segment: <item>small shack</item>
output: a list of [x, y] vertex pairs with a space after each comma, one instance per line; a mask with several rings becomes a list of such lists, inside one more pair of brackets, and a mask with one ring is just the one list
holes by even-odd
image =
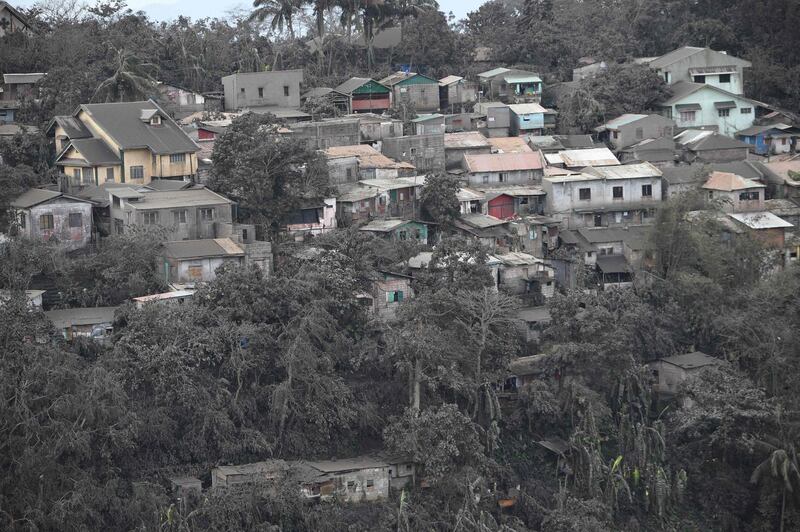
[[648, 364], [649, 368], [654, 379], [653, 391], [662, 396], [671, 396], [675, 394], [680, 384], [690, 377], [710, 368], [715, 368], [727, 365], [726, 361], [713, 357], [699, 351], [694, 351], [689, 353], [676, 355], [659, 359]]

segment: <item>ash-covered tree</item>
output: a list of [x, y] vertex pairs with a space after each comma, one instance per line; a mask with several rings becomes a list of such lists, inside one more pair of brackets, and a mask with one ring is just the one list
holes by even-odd
[[612, 64], [595, 77], [586, 80], [581, 84], [603, 108], [607, 120], [625, 113], [641, 113], [652, 109], [656, 103], [664, 99], [668, 90], [663, 78], [652, 69], [645, 65], [633, 64]]
[[422, 209], [431, 221], [444, 225], [450, 225], [460, 215], [460, 205], [456, 196], [461, 187], [459, 180], [455, 177], [447, 174], [429, 175], [426, 179], [421, 194]]
[[[12, 201], [29, 188], [38, 185], [42, 183], [42, 177], [34, 172], [32, 168], [24, 165], [16, 166], [11, 166], [0, 162], [0, 231], [4, 232], [8, 230], [10, 224], [15, 223], [9, 210]], [[6, 148], [5, 141], [0, 141], [0, 150]], [[2, 150], [0, 155], [3, 155]]]
[[327, 165], [323, 156], [303, 142], [280, 132], [278, 123], [274, 116], [248, 113], [234, 121], [221, 137], [216, 141], [212, 157], [213, 164], [209, 187], [238, 201], [241, 216], [246, 222], [255, 223], [260, 234], [277, 232], [288, 215], [301, 204], [303, 199], [317, 199], [329, 192], [329, 181]]

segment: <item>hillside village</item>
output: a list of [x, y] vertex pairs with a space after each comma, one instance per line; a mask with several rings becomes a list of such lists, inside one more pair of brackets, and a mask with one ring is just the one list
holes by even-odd
[[[69, 109], [59, 101], [62, 71], [3, 71], [15, 55], [0, 56], [0, 283], [5, 411], [0, 422], [7, 477], [0, 491], [1, 529], [92, 529], [249, 530], [788, 530], [800, 524], [796, 410], [800, 215], [800, 118], [796, 110], [747, 94], [759, 64], [693, 38], [656, 56], [582, 57], [564, 72], [496, 59], [498, 46], [474, 45], [464, 70], [432, 68], [423, 62], [374, 65], [393, 44], [393, 30], [379, 31], [366, 48], [367, 65], [340, 75], [319, 76], [327, 48], [319, 27], [302, 61], [231, 69], [192, 88], [139, 73], [108, 79]], [[47, 31], [35, 14], [0, 1], [0, 46], [20, 46]], [[593, 111], [588, 88], [615, 83], [656, 96], [617, 113]], [[135, 15], [110, 8], [111, 15], [94, 14], [110, 26]], [[403, 14], [399, 33], [431, 16]]]

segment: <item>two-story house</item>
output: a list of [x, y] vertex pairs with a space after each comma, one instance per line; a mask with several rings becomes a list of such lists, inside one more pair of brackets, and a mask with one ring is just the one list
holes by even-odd
[[745, 178], [733, 173], [727, 172], [713, 171], [701, 188], [706, 191], [708, 201], [718, 203], [722, 210], [729, 212], [748, 212], [764, 210], [764, 197], [766, 189], [766, 185], [752, 179]]
[[154, 179], [193, 179], [197, 172], [197, 153], [200, 149], [172, 118], [152, 100], [133, 102], [89, 104], [83, 104], [70, 116], [56, 116], [47, 129], [49, 137], [54, 138], [57, 155], [55, 165], [64, 174], [70, 178], [70, 184], [75, 186], [96, 185], [107, 183], [124, 183], [147, 184]]
[[649, 162], [636, 164], [586, 168], [581, 174], [547, 176], [542, 179], [542, 187], [546, 194], [546, 203], [545, 214], [561, 219], [566, 228], [597, 227], [616, 225], [650, 223], [654, 218], [654, 212], [662, 198], [661, 184], [662, 172]]
[[186, 240], [216, 238], [227, 233], [221, 226], [232, 223], [232, 206], [234, 202], [223, 196], [201, 186], [180, 190], [153, 191], [134, 187], [117, 187], [108, 187], [109, 203], [109, 211], [113, 233], [122, 234], [128, 226], [160, 226], [169, 229], [168, 240]]
[[69, 250], [82, 248], [91, 241], [93, 228], [92, 213], [92, 202], [51, 190], [31, 188], [10, 202], [11, 209], [14, 215], [15, 229], [18, 233], [27, 238], [58, 242]]
[[543, 164], [538, 153], [493, 153], [489, 154], [464, 154], [464, 168], [466, 181], [472, 185], [483, 185], [530, 184], [537, 183], [542, 175]]
[[555, 128], [556, 124], [556, 112], [547, 109], [536, 103], [524, 103], [520, 104], [513, 104], [508, 106], [511, 114], [510, 119], [510, 128], [509, 132], [512, 136], [528, 134], [537, 135], [543, 135]]
[[744, 69], [751, 66], [750, 62], [730, 55], [724, 52], [716, 51], [706, 47], [698, 47], [686, 46], [650, 60], [647, 64], [659, 73], [667, 84], [671, 85], [683, 81], [687, 81], [717, 87], [731, 93], [740, 95], [744, 93]]
[[300, 86], [304, 78], [302, 69], [294, 70], [238, 73], [223, 77], [222, 81], [224, 90], [224, 107], [226, 111], [234, 111], [238, 109], [256, 108], [297, 109], [301, 106]]
[[478, 74], [479, 82], [486, 98], [497, 98], [510, 103], [538, 103], [541, 99], [544, 84], [538, 74], [523, 70], [500, 67]]
[[[15, 112], [20, 108], [22, 98], [35, 96], [35, 84], [46, 75], [43, 73], [14, 73], [14, 74], [3, 74], [3, 83], [0, 87], [0, 124], [7, 123], [14, 123], [16, 120]], [[2, 34], [2, 28], [0, 28], [0, 37]]]
[[712, 85], [687, 81], [680, 81], [670, 87], [671, 96], [659, 104], [663, 116], [675, 121], [676, 128], [685, 128], [712, 129], [726, 136], [733, 136], [736, 132], [752, 127], [755, 117], [756, 107], [763, 105], [758, 102], [732, 92], [727, 91]]
[[632, 114], [628, 113], [615, 118], [595, 128], [599, 140], [607, 142], [616, 149], [621, 149], [635, 144], [647, 139], [654, 139], [664, 137], [673, 137], [675, 123], [672, 119], [656, 114]]

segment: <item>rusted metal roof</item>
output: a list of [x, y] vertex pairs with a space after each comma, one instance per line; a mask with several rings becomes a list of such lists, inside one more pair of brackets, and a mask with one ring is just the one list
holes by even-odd
[[766, 188], [765, 185], [754, 180], [745, 178], [733, 173], [726, 172], [714, 171], [709, 176], [702, 188], [710, 190], [725, 191], [729, 191], [743, 190], [753, 188]]
[[543, 165], [538, 153], [510, 153], [465, 155], [465, 163], [467, 171], [472, 173], [485, 172], [501, 172], [514, 171], [535, 170], [542, 169]]

